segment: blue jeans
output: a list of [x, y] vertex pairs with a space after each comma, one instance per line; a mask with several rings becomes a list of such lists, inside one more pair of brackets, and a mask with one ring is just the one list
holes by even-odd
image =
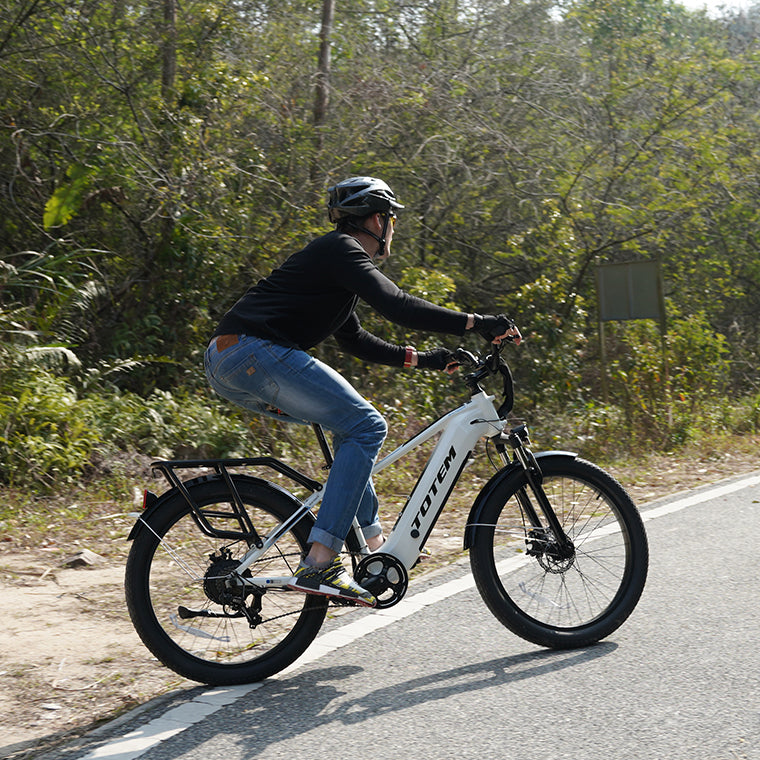
[[[378, 502], [371, 479], [371, 470], [387, 432], [386, 420], [339, 373], [305, 352], [295, 348], [288, 348], [264, 339], [240, 335], [238, 343], [219, 352], [213, 338], [205, 354], [206, 375], [211, 386], [219, 395], [253, 412], [302, 423], [318, 423], [333, 434], [335, 453], [316, 521], [309, 537], [309, 542], [317, 542], [339, 552], [356, 516], [366, 539], [383, 533], [378, 516]], [[282, 417], [277, 410], [288, 416]]]

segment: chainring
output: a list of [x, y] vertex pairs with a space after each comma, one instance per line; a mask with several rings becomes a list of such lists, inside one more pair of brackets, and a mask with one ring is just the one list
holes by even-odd
[[408, 588], [408, 573], [405, 567], [395, 556], [378, 552], [365, 557], [358, 563], [354, 575], [354, 580], [362, 587], [374, 595], [377, 601], [374, 608], [381, 609], [390, 607], [398, 603], [404, 596]]

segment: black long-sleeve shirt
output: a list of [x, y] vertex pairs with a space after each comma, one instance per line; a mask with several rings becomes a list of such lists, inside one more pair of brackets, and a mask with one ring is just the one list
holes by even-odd
[[268, 339], [281, 344], [307, 350], [333, 334], [343, 349], [362, 359], [397, 366], [404, 365], [405, 347], [389, 343], [363, 329], [354, 311], [360, 299], [391, 321], [411, 329], [459, 335], [465, 334], [467, 314], [432, 304], [403, 291], [381, 273], [361, 245], [349, 235], [335, 231], [316, 239], [247, 291], [222, 318], [213, 335], [245, 334]]

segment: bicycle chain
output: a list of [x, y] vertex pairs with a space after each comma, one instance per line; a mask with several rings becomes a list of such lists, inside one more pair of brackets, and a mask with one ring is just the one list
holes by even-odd
[[[282, 614], [264, 619], [257, 623], [255, 627], [286, 617], [299, 614], [302, 612], [302, 608], [291, 612], [282, 613]], [[350, 600], [333, 600], [327, 605], [330, 607], [360, 606]], [[280, 558], [285, 559], [289, 557], [304, 556], [299, 553], [291, 553], [289, 554], [281, 554]], [[342, 552], [343, 555], [348, 556], [352, 556], [351, 552]], [[275, 589], [269, 589], [264, 593], [270, 593], [275, 592]]]

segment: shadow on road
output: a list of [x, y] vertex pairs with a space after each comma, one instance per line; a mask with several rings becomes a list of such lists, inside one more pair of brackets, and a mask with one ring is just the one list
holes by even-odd
[[611, 653], [617, 648], [617, 644], [607, 641], [584, 649], [568, 651], [543, 650], [488, 660], [410, 679], [377, 689], [359, 698], [351, 698], [340, 687], [342, 682], [363, 671], [359, 666], [344, 666], [314, 670], [288, 679], [269, 682], [265, 687], [238, 701], [222, 723], [228, 740], [234, 735], [242, 758], [260, 757], [270, 745], [293, 738], [322, 726], [359, 724], [368, 719], [468, 692], [508, 685], [586, 663]]

